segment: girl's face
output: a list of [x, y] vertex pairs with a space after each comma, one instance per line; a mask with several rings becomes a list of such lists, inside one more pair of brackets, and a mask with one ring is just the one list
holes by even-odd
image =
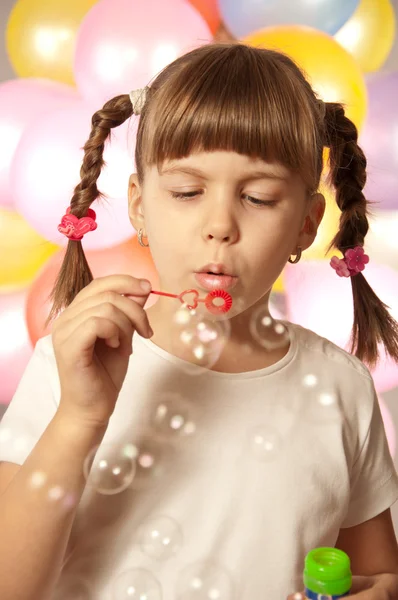
[[187, 158], [165, 162], [160, 173], [156, 166], [146, 169], [144, 183], [140, 189], [136, 175], [130, 177], [129, 198], [129, 214], [135, 229], [143, 228], [160, 278], [160, 289], [174, 293], [193, 288], [198, 289], [202, 298], [208, 291], [200, 288], [194, 274], [209, 263], [223, 263], [229, 272], [237, 277], [237, 284], [230, 291], [232, 297], [241, 301], [234, 303], [228, 316], [232, 317], [252, 307], [266, 295], [282, 271], [290, 255], [296, 253], [298, 244], [304, 249], [312, 243], [324, 209], [324, 197], [318, 194], [308, 199], [302, 179], [278, 163], [268, 163], [229, 151], [194, 153]]

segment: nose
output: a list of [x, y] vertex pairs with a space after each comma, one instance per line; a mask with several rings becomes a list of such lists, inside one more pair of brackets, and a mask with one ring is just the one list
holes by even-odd
[[205, 241], [209, 241], [213, 240], [218, 242], [231, 244], [236, 242], [239, 236], [238, 221], [234, 213], [231, 200], [226, 199], [212, 202], [204, 221], [202, 229], [202, 234]]

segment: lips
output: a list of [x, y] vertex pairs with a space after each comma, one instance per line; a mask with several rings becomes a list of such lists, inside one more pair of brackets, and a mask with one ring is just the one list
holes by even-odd
[[231, 289], [236, 285], [238, 281], [238, 277], [229, 275], [224, 275], [212, 274], [204, 272], [199, 273], [195, 273], [195, 278], [201, 287], [209, 291], [212, 291], [216, 289]]

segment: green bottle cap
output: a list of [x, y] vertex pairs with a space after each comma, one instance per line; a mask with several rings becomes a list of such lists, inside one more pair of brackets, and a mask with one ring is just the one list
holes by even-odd
[[305, 567], [303, 577], [305, 587], [315, 593], [323, 595], [336, 596], [342, 596], [348, 593], [352, 585], [352, 576], [350, 566], [350, 559], [346, 553], [336, 548], [321, 547], [311, 550], [307, 555], [305, 561]]

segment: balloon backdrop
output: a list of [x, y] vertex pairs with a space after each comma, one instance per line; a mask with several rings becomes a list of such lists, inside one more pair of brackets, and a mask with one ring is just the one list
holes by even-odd
[[[328, 261], [309, 261], [285, 267], [284, 280], [286, 297], [287, 315], [288, 319], [305, 327], [330, 340], [341, 347], [347, 349], [353, 321], [353, 306], [351, 282], [348, 278], [340, 278], [330, 266]], [[390, 308], [394, 318], [398, 320], [398, 272], [386, 266], [377, 264], [371, 261], [366, 267], [364, 275], [375, 292]], [[398, 365], [386, 357], [382, 350], [379, 364], [372, 373], [377, 390], [381, 393], [398, 385]]]
[[359, 0], [311, 0], [296, 0], [292, 2], [288, 0], [260, 0], [218, 0], [222, 19], [235, 37], [243, 37], [256, 30], [269, 26], [291, 24], [309, 26], [333, 35], [337, 32], [352, 15], [359, 4]]
[[369, 72], [378, 71], [385, 61], [389, 54], [393, 45], [395, 34], [396, 23], [394, 10], [389, 0], [362, 0], [354, 14], [342, 28], [338, 31], [334, 37], [344, 48], [352, 54], [364, 72]]
[[143, 87], [168, 64], [176, 58], [197, 46], [205, 44], [212, 40], [212, 34], [204, 19], [192, 5], [185, 0], [147, 0], [143, 2], [133, 2], [129, 0], [100, 0], [87, 15], [83, 21], [78, 33], [74, 68], [75, 79], [82, 95], [97, 107], [112, 97], [121, 94], [128, 93], [131, 89]]
[[0, 404], [9, 404], [17, 388], [19, 382], [30, 358], [33, 350], [28, 334], [25, 317], [26, 290], [18, 292], [0, 295]]
[[74, 89], [69, 86], [47, 80], [33, 79], [17, 79], [0, 83], [0, 205], [10, 207], [14, 204], [9, 182], [10, 169], [16, 148], [27, 125], [35, 121], [44, 114], [57, 108], [79, 102], [78, 95]]
[[283, 26], [264, 29], [254, 32], [243, 40], [247, 43], [256, 47], [272, 48], [288, 54], [307, 74], [314, 89], [324, 101], [341, 102], [346, 105], [346, 114], [360, 129], [365, 118], [367, 106], [367, 98], [366, 85], [361, 71], [354, 58], [337, 42], [327, 34], [308, 27], [290, 26]]
[[[153, 289], [158, 289], [158, 275], [148, 248], [140, 246], [136, 236], [124, 243], [109, 249], [85, 252], [90, 267], [94, 278], [115, 274], [128, 274], [138, 278], [148, 278], [152, 283]], [[63, 260], [64, 251], [60, 250], [50, 258], [40, 271], [29, 289], [26, 306], [26, 320], [30, 338], [33, 345], [41, 337], [50, 333], [50, 327], [44, 328], [45, 321], [50, 311], [51, 305], [48, 298]], [[149, 307], [157, 301], [158, 297], [150, 294], [145, 308]]]
[[[70, 202], [74, 188], [80, 181], [80, 169], [83, 156], [82, 148], [90, 133], [92, 110], [81, 102], [79, 106], [60, 110], [50, 113], [30, 126], [23, 135], [15, 156], [11, 174], [11, 183], [17, 209], [40, 235], [60, 246], [66, 246], [69, 240], [56, 229]], [[98, 180], [98, 189], [108, 196], [105, 200], [101, 199], [94, 202], [91, 208], [96, 212], [98, 228], [83, 239], [82, 244], [85, 249], [100, 249], [112, 246], [127, 240], [135, 233], [128, 217], [128, 208], [127, 195], [129, 174], [134, 171], [135, 134], [129, 131], [129, 119], [125, 124], [114, 130], [112, 142], [106, 144], [104, 155], [106, 164]]]
[[97, 0], [45, 0], [18, 0], [14, 6], [7, 25], [6, 40], [9, 58], [17, 74], [22, 77], [43, 77], [60, 81], [70, 84], [74, 83], [72, 67], [76, 36], [82, 18]]
[[213, 34], [219, 29], [221, 22], [219, 9], [217, 0], [189, 0], [191, 5], [199, 12], [206, 22], [210, 29]]
[[0, 292], [3, 293], [22, 288], [31, 283], [38, 270], [59, 247], [45, 240], [37, 234], [19, 213], [0, 207], [0, 258]]
[[369, 220], [370, 228], [366, 237], [365, 246], [366, 252], [372, 259], [380, 264], [386, 265], [398, 271], [398, 239], [397, 235], [398, 229], [398, 211], [378, 210], [372, 209], [372, 216]]
[[369, 111], [359, 141], [364, 151], [368, 161], [367, 170], [367, 182], [364, 191], [366, 197], [374, 202], [379, 203], [374, 207], [385, 210], [398, 209], [398, 112], [396, 106], [396, 100], [398, 96], [398, 71], [375, 79], [368, 83], [369, 103]]

